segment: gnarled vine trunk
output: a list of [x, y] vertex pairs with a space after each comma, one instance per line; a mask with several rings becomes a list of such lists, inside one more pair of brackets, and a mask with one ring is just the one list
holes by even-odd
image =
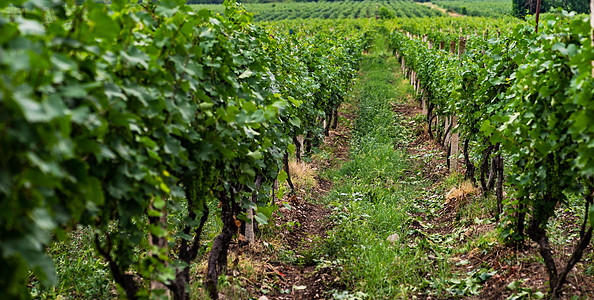
[[226, 271], [227, 263], [228, 249], [232, 238], [238, 228], [237, 227], [234, 216], [238, 208], [233, 191], [229, 191], [229, 195], [224, 191], [219, 193], [219, 197], [221, 205], [221, 219], [223, 223], [223, 227], [222, 232], [214, 239], [208, 261], [207, 273], [205, 286], [209, 296], [212, 299], [218, 299], [218, 287], [217, 289], [218, 278], [220, 274]]
[[297, 136], [293, 136], [292, 139], [293, 143], [295, 146], [295, 151], [296, 159], [299, 163], [301, 160], [301, 149], [302, 145]]
[[466, 137], [463, 149], [466, 167], [466, 173], [465, 175], [466, 179], [470, 180], [471, 184], [474, 186], [476, 185], [476, 181], [474, 173], [475, 173], [475, 167], [474, 163], [470, 160], [469, 155], [469, 147], [470, 137]]
[[105, 234], [106, 244], [106, 250], [102, 246], [98, 234], [96, 234], [94, 239], [95, 247], [99, 254], [107, 261], [109, 269], [117, 284], [118, 284], [125, 290], [126, 296], [129, 300], [133, 300], [138, 299], [137, 293], [139, 289], [138, 285], [134, 279], [134, 276], [131, 274], [126, 274], [112, 257], [110, 253], [113, 247], [112, 244], [112, 240], [109, 234], [107, 233]]
[[175, 300], [189, 300], [190, 296], [188, 287], [190, 280], [189, 265], [196, 259], [200, 245], [201, 235], [209, 214], [209, 209], [205, 198], [198, 198], [202, 196], [198, 189], [196, 176], [189, 175], [183, 180], [188, 210], [188, 218], [195, 221], [200, 216], [199, 225], [192, 231], [192, 226], [186, 225], [183, 230], [184, 234], [188, 235], [193, 234], [192, 240], [180, 239], [178, 250], [178, 254], [179, 260], [185, 263], [186, 267], [176, 269], [176, 276], [173, 282], [167, 285], [167, 286], [172, 293]]
[[338, 105], [334, 107], [333, 112], [333, 116], [332, 129], [337, 129], [338, 123]]
[[324, 136], [329, 136], [329, 132], [331, 125], [333, 113], [332, 114], [332, 109], [331, 109], [325, 112], [326, 119], [325, 117], [324, 132]]

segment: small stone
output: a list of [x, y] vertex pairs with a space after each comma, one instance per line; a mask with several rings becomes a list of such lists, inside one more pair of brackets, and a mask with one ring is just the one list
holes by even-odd
[[269, 298], [267, 296], [263, 295], [259, 297], [258, 300], [268, 300]]
[[387, 241], [392, 242], [390, 243], [395, 244], [399, 239], [399, 235], [396, 233], [393, 234], [387, 237]]

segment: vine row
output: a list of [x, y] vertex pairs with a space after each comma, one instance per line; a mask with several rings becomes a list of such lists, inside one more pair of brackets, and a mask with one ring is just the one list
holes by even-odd
[[[227, 265], [227, 251], [232, 238], [239, 233], [248, 235], [245, 228], [253, 228], [255, 220], [264, 223], [276, 206], [277, 184], [289, 179], [288, 155], [301, 146], [299, 136], [305, 136], [305, 152], [317, 144], [337, 119], [336, 109], [349, 90], [362, 52], [368, 43], [367, 30], [358, 25], [328, 28], [259, 27], [252, 23], [253, 16], [232, 1], [226, 2], [224, 17], [207, 10], [195, 11], [182, 0], [147, 2], [140, 5], [124, 0], [114, 0], [108, 5], [87, 1], [80, 5], [75, 1], [16, 1], [0, 2], [0, 10], [11, 4], [23, 8], [20, 16], [0, 16], [0, 166], [0, 298], [27, 298], [27, 286], [30, 275], [48, 287], [57, 283], [56, 274], [44, 249], [53, 241], [65, 239], [70, 231], [82, 225], [93, 228], [96, 253], [104, 259], [114, 279], [128, 299], [146, 298], [166, 293], [175, 299], [190, 299], [189, 267], [201, 252], [210, 250], [205, 287], [212, 298], [218, 298], [217, 282]], [[203, 241], [202, 234], [209, 216], [220, 216], [224, 228], [209, 246]]]
[[[438, 34], [428, 32], [425, 37], [405, 31], [403, 26], [394, 30], [391, 36], [391, 47], [401, 58], [418, 90], [425, 107], [430, 131], [436, 130], [436, 136], [449, 149], [458, 148], [458, 143], [452, 137], [458, 134], [463, 142], [463, 153], [466, 177], [476, 184], [475, 169], [479, 168], [480, 185], [485, 193], [496, 187], [497, 203], [496, 217], [500, 222], [500, 235], [509, 242], [522, 243], [526, 235], [538, 244], [549, 276], [550, 292], [552, 296], [558, 296], [568, 273], [581, 258], [583, 252], [590, 242], [594, 225], [594, 209], [592, 205], [594, 188], [594, 143], [592, 99], [594, 83], [592, 69], [594, 54], [592, 48], [591, 27], [588, 16], [560, 12], [545, 15], [537, 33], [533, 24], [522, 23], [487, 39], [481, 36], [470, 38], [462, 35], [451, 41], [450, 53], [439, 45]], [[555, 207], [570, 198], [579, 199], [585, 209], [582, 223], [575, 225], [580, 233], [571, 258], [561, 267], [555, 261], [547, 230], [548, 221], [555, 216]], [[503, 180], [514, 192], [512, 196], [503, 198]], [[483, 40], [472, 47], [466, 47], [466, 41]], [[458, 154], [452, 150], [452, 161], [457, 162]]]

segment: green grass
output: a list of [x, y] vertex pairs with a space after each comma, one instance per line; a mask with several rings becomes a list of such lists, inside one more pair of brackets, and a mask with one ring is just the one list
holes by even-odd
[[[358, 292], [372, 298], [382, 298], [405, 297], [412, 287], [421, 285], [424, 279], [435, 275], [444, 276], [448, 272], [445, 258], [429, 260], [427, 256], [427, 242], [409, 230], [410, 211], [415, 209], [415, 199], [426, 184], [416, 176], [405, 175], [404, 171], [412, 169], [403, 150], [394, 150], [397, 142], [408, 143], [411, 136], [410, 129], [400, 125], [398, 117], [392, 110], [392, 103], [404, 101], [410, 90], [404, 79], [397, 74], [398, 62], [383, 51], [382, 39], [378, 39], [371, 55], [364, 59], [361, 69], [361, 75], [355, 87], [356, 103], [359, 109], [353, 132], [350, 160], [337, 170], [329, 170], [325, 175], [336, 183], [336, 187], [325, 200], [335, 211], [334, 217], [335, 228], [318, 251], [322, 257], [339, 262], [345, 271], [342, 279], [351, 292]], [[385, 239], [395, 233], [401, 238], [393, 244]]]
[[94, 255], [93, 243], [93, 231], [88, 227], [81, 227], [70, 233], [67, 240], [53, 243], [48, 250], [49, 255], [53, 260], [59, 280], [58, 286], [48, 288], [42, 287], [37, 280], [33, 279], [30, 284], [30, 290], [32, 298], [41, 299], [56, 299], [66, 296], [71, 299], [118, 299], [115, 285], [106, 263], [101, 259]]
[[[94, 234], [91, 228], [80, 226], [69, 232], [66, 240], [54, 242], [48, 247], [48, 253], [54, 264], [58, 278], [58, 286], [50, 287], [43, 287], [35, 277], [30, 277], [29, 292], [34, 299], [56, 299], [65, 297], [69, 299], [118, 299], [120, 295], [106, 262], [96, 252], [94, 248]], [[214, 240], [222, 228], [222, 224], [216, 213], [216, 203], [211, 201], [209, 219], [205, 226], [202, 237], [203, 245]], [[168, 220], [171, 231], [179, 230], [180, 219], [186, 215], [186, 207], [180, 207], [179, 215], [170, 215]], [[198, 264], [207, 258], [203, 247], [200, 251], [201, 258], [197, 259], [191, 268], [196, 268]], [[201, 286], [201, 281], [196, 281], [200, 284], [194, 284], [195, 287]]]

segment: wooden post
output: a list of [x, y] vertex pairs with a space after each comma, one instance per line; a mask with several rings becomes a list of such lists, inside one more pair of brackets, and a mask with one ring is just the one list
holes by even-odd
[[[483, 39], [485, 42], [488, 38], [488, 29], [485, 29], [483, 33]], [[485, 56], [486, 52], [486, 47], [483, 47], [482, 52], [483, 56]], [[486, 66], [484, 62], [483, 65], [484, 68]]]
[[252, 208], [248, 208], [248, 219], [249, 221], [245, 223], [245, 237], [248, 243], [252, 243], [255, 241], [254, 222], [253, 224], [254, 218], [254, 212]]
[[445, 48], [445, 43], [444, 41], [440, 41], [439, 48], [439, 50], [444, 50]]
[[[444, 143], [443, 143], [447, 150], [447, 146], [449, 145], [450, 141], [449, 137], [451, 136], [451, 131], [450, 131], [446, 133], [448, 127], [449, 127], [450, 122], [450, 118], [447, 114], [446, 116], [444, 116], [445, 125], [444, 126]], [[450, 158], [451, 157], [447, 157], [448, 162]], [[450, 163], [450, 167], [451, 169], [451, 165]]]
[[540, 12], [541, 4], [541, 0], [537, 0], [536, 17], [535, 15], [536, 21], [535, 30], [537, 34], [538, 32], [538, 28]]
[[[451, 122], [452, 124], [450, 144], [451, 142], [451, 149], [450, 153], [451, 161], [450, 166], [451, 170], [456, 171], [458, 167], [458, 163], [459, 145], [459, 133], [454, 131], [457, 125], [457, 115], [453, 114]], [[466, 42], [467, 38], [464, 36], [460, 36], [459, 38], [458, 53], [458, 57], [461, 57], [465, 50], [466, 46]]]
[[460, 36], [459, 39], [458, 55], [460, 58], [465, 51], [466, 46], [466, 42], [467, 38], [464, 36]]
[[[592, 30], [591, 35], [592, 46], [594, 46], [594, 0], [590, 0], [590, 4], [591, 16], [590, 15], [591, 26]], [[592, 62], [592, 77], [594, 77], [594, 59]]]
[[458, 163], [459, 145], [459, 134], [456, 130], [456, 132], [452, 132], [453, 131], [454, 131], [457, 125], [457, 116], [453, 114], [452, 119], [451, 140], [450, 139], [451, 145], [451, 150], [450, 154], [452, 158], [451, 161], [450, 166], [451, 170], [456, 171], [457, 171], [458, 167]]
[[[422, 114], [426, 116], [428, 112], [427, 107], [427, 105], [426, 100], [427, 102], [426, 96], [422, 96], [421, 100]], [[428, 42], [428, 49], [433, 49], [434, 45], [434, 41], [433, 39], [429, 39]], [[424, 91], [422, 89], [421, 91], [422, 95]]]
[[456, 43], [455, 41], [451, 41], [450, 44], [450, 49], [449, 49], [451, 54], [455, 54], [456, 48]]

